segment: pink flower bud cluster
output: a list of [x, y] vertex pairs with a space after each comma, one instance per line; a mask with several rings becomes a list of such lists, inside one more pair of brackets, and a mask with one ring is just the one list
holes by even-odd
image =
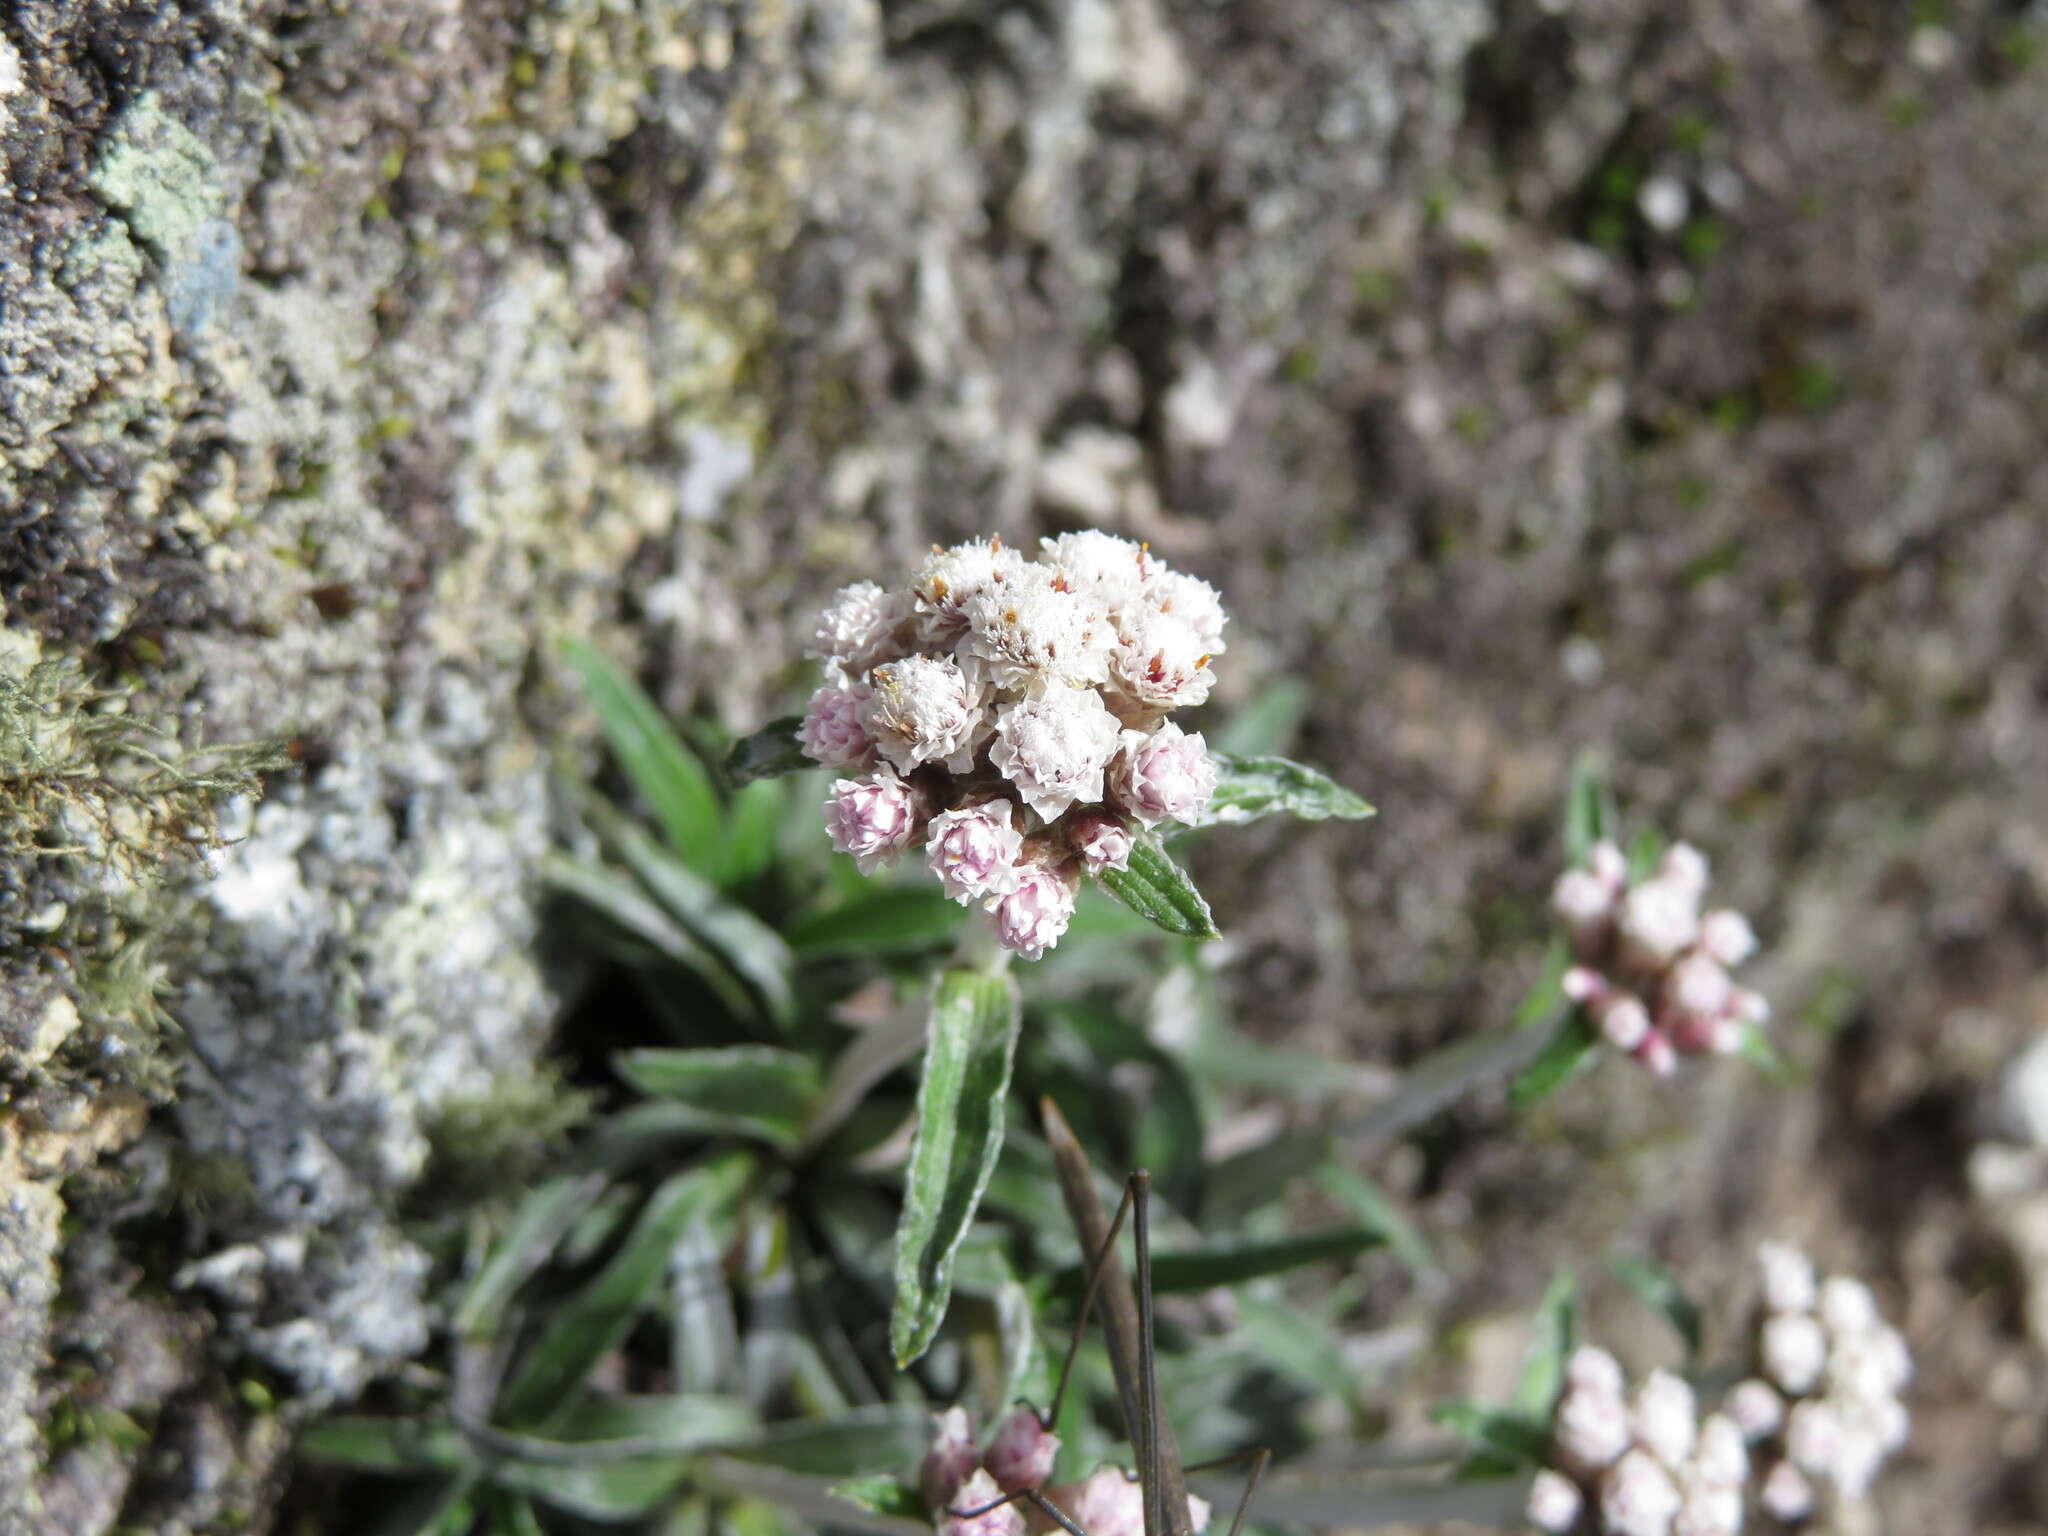
[[1217, 771], [1201, 735], [1188, 735], [1167, 718], [1173, 709], [1203, 703], [1214, 680], [1209, 662], [1223, 651], [1224, 614], [1213, 588], [1154, 559], [1145, 546], [1097, 531], [1045, 539], [1035, 561], [993, 539], [936, 550], [900, 591], [862, 582], [842, 590], [820, 616], [808, 654], [824, 662], [826, 679], [810, 701], [799, 735], [805, 754], [848, 775], [835, 781], [824, 811], [832, 842], [869, 872], [919, 848], [950, 898], [989, 910], [1003, 945], [1035, 960], [1054, 944], [1068, 926], [1080, 877], [1126, 868], [1140, 828], [1196, 819], [1214, 792]]
[[1788, 1523], [1805, 1518], [1826, 1488], [1852, 1501], [1866, 1495], [1885, 1459], [1906, 1443], [1911, 1419], [1900, 1398], [1912, 1375], [1912, 1359], [1901, 1335], [1882, 1319], [1869, 1286], [1849, 1276], [1819, 1277], [1807, 1255], [1787, 1245], [1765, 1242], [1758, 1251], [1762, 1306], [1756, 1330], [1756, 1375], [1730, 1391], [1729, 1405], [1765, 1468], [1760, 1502], [1772, 1516]]
[[1040, 1488], [1049, 1477], [1060, 1446], [1059, 1438], [1043, 1427], [1034, 1409], [1019, 1407], [999, 1427], [984, 1452], [977, 1445], [968, 1411], [956, 1406], [935, 1417], [934, 1435], [920, 1469], [920, 1488], [940, 1536], [1024, 1536], [1027, 1506], [1020, 1501], [1002, 1502], [1005, 1495]]
[[1884, 1458], [1905, 1441], [1909, 1420], [1897, 1397], [1912, 1373], [1902, 1338], [1881, 1320], [1868, 1287], [1845, 1277], [1817, 1278], [1806, 1256], [1782, 1245], [1765, 1244], [1759, 1253], [1765, 1312], [1757, 1333], [1760, 1373], [1729, 1388], [1717, 1407], [1703, 1414], [1691, 1385], [1670, 1371], [1654, 1370], [1630, 1391], [1619, 1363], [1603, 1349], [1583, 1345], [1569, 1360], [1551, 1426], [1551, 1465], [1536, 1474], [1524, 1510], [1530, 1526], [1557, 1536], [1737, 1536], [1751, 1511], [1785, 1525], [1806, 1519], [1826, 1487], [1852, 1499], [1867, 1492]]
[[1565, 871], [1552, 890], [1551, 905], [1568, 938], [1575, 962], [1562, 979], [1566, 996], [1585, 1009], [1608, 1042], [1661, 1076], [1674, 1072], [1678, 1056], [1737, 1052], [1747, 1027], [1766, 1023], [1771, 1010], [1762, 995], [1735, 984], [1729, 971], [1753, 954], [1757, 942], [1746, 917], [1730, 909], [1700, 910], [1708, 873], [1706, 858], [1688, 844], [1674, 844], [1647, 878], [1631, 882], [1625, 856], [1613, 842], [1596, 843], [1584, 866]]

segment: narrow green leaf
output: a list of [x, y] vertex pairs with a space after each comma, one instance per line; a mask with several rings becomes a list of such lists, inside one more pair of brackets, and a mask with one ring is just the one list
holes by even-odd
[[601, 834], [666, 911], [760, 993], [771, 1018], [786, 1025], [795, 1015], [794, 956], [780, 934], [721, 892], [617, 812], [593, 804], [592, 811]]
[[1331, 1155], [1332, 1139], [1326, 1131], [1305, 1127], [1280, 1133], [1215, 1163], [1207, 1173], [1203, 1214], [1208, 1219], [1232, 1227], [1257, 1212], [1284, 1200], [1293, 1180], [1314, 1174]]
[[593, 1202], [605, 1182], [600, 1175], [584, 1174], [546, 1180], [525, 1196], [507, 1229], [468, 1286], [452, 1320], [455, 1331], [466, 1339], [493, 1336], [514, 1293], [544, 1262], [579, 1214]]
[[1631, 881], [1644, 880], [1653, 874], [1667, 847], [1666, 839], [1658, 830], [1645, 827], [1631, 840], [1626, 851], [1628, 875]]
[[584, 1395], [555, 1420], [553, 1431], [573, 1459], [682, 1451], [731, 1443], [759, 1432], [756, 1411], [740, 1397], [666, 1394], [640, 1394], [620, 1396]]
[[402, 1473], [429, 1470], [454, 1471], [466, 1465], [472, 1460], [461, 1436], [451, 1425], [418, 1419], [361, 1415], [333, 1415], [316, 1421], [303, 1431], [298, 1442], [299, 1454], [312, 1460], [377, 1473]]
[[589, 642], [574, 637], [563, 641], [563, 656], [581, 678], [621, 767], [645, 801], [673, 846], [694, 868], [709, 869], [717, 858], [721, 815], [718, 797], [708, 772], [680, 739], [658, 707], [632, 679]]
[[1420, 1276], [1438, 1272], [1434, 1257], [1422, 1236], [1373, 1183], [1345, 1165], [1330, 1162], [1317, 1171], [1317, 1182], [1327, 1196], [1347, 1208], [1356, 1220], [1379, 1235], [1412, 1272]]
[[[1348, 1259], [1383, 1244], [1381, 1233], [1364, 1227], [1348, 1226], [1297, 1236], [1272, 1240], [1216, 1242], [1191, 1251], [1152, 1253], [1153, 1291], [1164, 1294], [1204, 1290], [1287, 1272], [1323, 1261]], [[1085, 1278], [1084, 1267], [1075, 1264], [1058, 1272], [1053, 1283], [1063, 1293], [1078, 1296]]]
[[1325, 1318], [1290, 1301], [1255, 1295], [1238, 1296], [1234, 1306], [1261, 1368], [1280, 1371], [1312, 1389], [1348, 1403], [1358, 1390], [1358, 1379]]
[[1606, 777], [1604, 764], [1597, 754], [1583, 751], [1574, 761], [1567, 790], [1564, 831], [1565, 854], [1568, 865], [1582, 866], [1595, 842], [1618, 837], [1618, 821]]
[[642, 1306], [663, 1279], [675, 1243], [693, 1224], [723, 1221], [753, 1170], [752, 1159], [742, 1154], [731, 1153], [671, 1177], [654, 1192], [617, 1254], [589, 1283], [555, 1308], [537, 1340], [527, 1351], [499, 1397], [499, 1410], [507, 1423], [546, 1423], [565, 1409], [597, 1360], [627, 1337]]
[[945, 898], [933, 883], [913, 886], [867, 885], [860, 895], [799, 921], [787, 931], [787, 940], [794, 953], [806, 959], [848, 955], [884, 955], [928, 950], [952, 943], [967, 915], [963, 907]]
[[1539, 976], [1517, 1006], [1513, 1019], [1515, 1025], [1532, 1027], [1554, 1019], [1569, 1003], [1563, 992], [1562, 979], [1573, 961], [1569, 946], [1562, 937], [1554, 937], [1547, 946]]
[[490, 1476], [499, 1486], [527, 1496], [556, 1509], [594, 1521], [619, 1523], [644, 1515], [674, 1495], [690, 1470], [689, 1463], [679, 1456], [661, 1455], [591, 1463], [530, 1462], [509, 1459], [493, 1463]]
[[1526, 1110], [1547, 1097], [1592, 1063], [1601, 1040], [1598, 1032], [1583, 1009], [1573, 1008], [1561, 1019], [1540, 1053], [1515, 1078], [1510, 1091], [1510, 1103], [1516, 1110]]
[[790, 716], [777, 719], [765, 727], [737, 741], [728, 752], [723, 767], [725, 781], [735, 788], [757, 780], [783, 776], [819, 766], [802, 749], [800, 737], [802, 717]]
[[731, 799], [725, 854], [718, 884], [728, 890], [744, 887], [760, 879], [773, 864], [783, 824], [790, 814], [787, 787], [775, 781], [761, 780], [743, 786]]
[[1098, 877], [1099, 883], [1131, 909], [1167, 933], [1206, 941], [1220, 937], [1205, 899], [1152, 834], [1146, 833], [1138, 838], [1125, 871], [1107, 871]]
[[1239, 757], [1226, 753], [1212, 753], [1219, 772], [1217, 788], [1207, 807], [1192, 825], [1201, 826], [1242, 823], [1282, 812], [1305, 820], [1362, 819], [1376, 815], [1374, 808], [1353, 792], [1312, 767], [1278, 756]]
[[651, 946], [657, 953], [695, 973], [735, 1016], [754, 1017], [760, 1010], [753, 993], [718, 955], [670, 916], [637, 883], [618, 872], [558, 855], [543, 856], [541, 874], [551, 885], [580, 899], [631, 936]]
[[832, 1497], [843, 1500], [870, 1513], [928, 1522], [931, 1517], [918, 1488], [884, 1474], [853, 1478], [833, 1484], [829, 1490]]
[[1701, 1341], [1701, 1318], [1698, 1309], [1667, 1270], [1640, 1256], [1618, 1253], [1610, 1258], [1608, 1266], [1611, 1272], [1641, 1300], [1670, 1323], [1684, 1342], [1688, 1356], [1697, 1356]]
[[1500, 1408], [1458, 1399], [1436, 1406], [1430, 1417], [1467, 1440], [1488, 1461], [1484, 1470], [1491, 1475], [1514, 1468], [1542, 1465], [1548, 1452], [1548, 1425], [1518, 1410]]
[[1523, 1416], [1541, 1425], [1547, 1425], [1557, 1398], [1563, 1387], [1566, 1364], [1575, 1346], [1577, 1289], [1574, 1275], [1564, 1271], [1553, 1277], [1532, 1320], [1532, 1338], [1526, 1354], [1514, 1404]]
[[1019, 1022], [1017, 986], [1009, 976], [954, 969], [942, 974], [934, 991], [901, 1218], [897, 1230], [891, 1345], [897, 1364], [904, 1367], [924, 1353], [943, 1318], [950, 1293], [954, 1255], [986, 1187], [1003, 1143], [1005, 1104]]
[[921, 1403], [894, 1403], [859, 1409], [830, 1418], [784, 1422], [723, 1447], [724, 1456], [799, 1473], [838, 1478], [853, 1478], [870, 1474], [875, 1467], [914, 1466], [927, 1448], [931, 1431], [930, 1410]]

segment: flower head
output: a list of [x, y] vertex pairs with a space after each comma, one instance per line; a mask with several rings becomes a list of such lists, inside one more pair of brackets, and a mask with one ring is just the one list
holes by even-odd
[[1003, 689], [1021, 692], [1039, 688], [1075, 688], [1097, 685], [1107, 679], [1110, 648], [1115, 638], [1105, 605], [1094, 592], [1068, 584], [1060, 572], [1041, 565], [1026, 565], [1000, 584], [983, 588], [961, 606], [970, 630], [961, 648], [965, 659]]
[[859, 582], [841, 589], [820, 616], [814, 632], [813, 644], [805, 653], [822, 660], [846, 676], [856, 678], [894, 651], [897, 626], [909, 616], [908, 607], [900, 595], [891, 594], [873, 582]]
[[912, 578], [909, 591], [929, 639], [948, 643], [967, 627], [964, 605], [986, 589], [1003, 584], [1025, 566], [1025, 558], [996, 539], [969, 541], [944, 550], [936, 548]]
[[1060, 1447], [1060, 1439], [1042, 1424], [1035, 1409], [1019, 1406], [999, 1428], [984, 1457], [983, 1464], [1004, 1492], [1011, 1493], [1041, 1486], [1050, 1474]]
[[1545, 1531], [1560, 1534], [1568, 1531], [1576, 1524], [1584, 1504], [1584, 1497], [1578, 1485], [1557, 1471], [1547, 1468], [1538, 1472], [1531, 1484], [1525, 1506], [1525, 1516], [1531, 1524]]
[[1601, 1479], [1601, 1514], [1608, 1530], [1615, 1536], [1667, 1536], [1682, 1504], [1682, 1496], [1671, 1474], [1648, 1452], [1638, 1449], [1627, 1452]]
[[1105, 788], [1104, 773], [1116, 751], [1122, 729], [1095, 692], [1087, 690], [1059, 689], [1021, 700], [1003, 709], [998, 716], [989, 761], [1015, 786], [1027, 805], [1050, 823], [1075, 803], [1102, 800]]
[[918, 825], [915, 791], [885, 768], [862, 778], [836, 780], [826, 804], [826, 827], [834, 847], [853, 856], [864, 874], [891, 862], [909, 846]]
[[950, 1500], [935, 1509], [935, 1525], [939, 1536], [1023, 1536], [1026, 1521], [1014, 1502], [1003, 1502], [1003, 1493], [987, 1470], [976, 1469], [954, 1492]]
[[798, 737], [805, 753], [816, 761], [831, 767], [864, 768], [872, 764], [875, 746], [863, 720], [869, 690], [862, 684], [841, 679], [830, 681], [813, 693]]
[[1110, 680], [1127, 717], [1139, 718], [1205, 702], [1215, 678], [1208, 665], [1212, 655], [1193, 626], [1172, 616], [1141, 609], [1141, 621], [1122, 626], [1117, 643], [1109, 655]]
[[1041, 539], [1044, 560], [1066, 576], [1070, 585], [1094, 592], [1111, 611], [1141, 596], [1152, 562], [1143, 545], [1095, 530], [1088, 530]]
[[1136, 842], [1125, 820], [1102, 808], [1076, 811], [1067, 820], [1067, 843], [1089, 874], [1098, 875], [1110, 870], [1121, 871], [1127, 867]]
[[877, 749], [899, 772], [907, 774], [925, 763], [938, 762], [953, 772], [965, 772], [971, 767], [976, 747], [987, 734], [983, 687], [968, 678], [953, 658], [915, 655], [874, 667], [869, 675], [870, 693], [863, 720]]
[[1175, 618], [1193, 631], [1205, 653], [1212, 656], [1222, 654], [1226, 648], [1222, 633], [1226, 620], [1219, 596], [1213, 587], [1195, 577], [1163, 568], [1155, 569], [1147, 581], [1144, 594], [1147, 605], [1158, 612]]
[[1654, 1370], [1637, 1389], [1631, 1407], [1631, 1427], [1635, 1442], [1655, 1456], [1665, 1467], [1675, 1472], [1682, 1470], [1692, 1453], [1696, 1435], [1696, 1406], [1693, 1391], [1683, 1379], [1668, 1370]]
[[1065, 931], [1075, 908], [1076, 893], [1072, 884], [1050, 870], [1037, 866], [1023, 869], [1014, 888], [996, 900], [993, 907], [997, 936], [1002, 945], [1032, 960], [1040, 959]]
[[1208, 804], [1217, 784], [1217, 769], [1200, 734], [1188, 735], [1169, 722], [1150, 734], [1126, 730], [1111, 786], [1119, 806], [1150, 827], [1166, 820], [1192, 822]]
[[965, 905], [1014, 890], [1019, 877], [1018, 863], [1023, 849], [1023, 835], [1016, 829], [1010, 802], [1000, 800], [970, 804], [934, 815], [926, 827], [926, 859], [948, 897]]

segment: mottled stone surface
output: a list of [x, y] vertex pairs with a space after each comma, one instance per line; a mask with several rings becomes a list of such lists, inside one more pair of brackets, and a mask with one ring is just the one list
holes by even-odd
[[[1503, 1014], [1532, 969], [1558, 786], [1579, 746], [1606, 748], [1627, 805], [1697, 839], [1772, 946], [1763, 968], [1808, 1091], [1770, 1095], [1730, 1073], [1570, 1101], [1510, 1139], [1486, 1106], [1458, 1120], [1416, 1174], [1471, 1281], [1447, 1305], [1526, 1303], [1561, 1254], [1629, 1239], [1710, 1275], [1768, 1227], [1902, 1292], [1931, 1374], [1922, 1458], [1896, 1477], [1902, 1527], [2017, 1530], [2041, 1514], [2013, 1470], [2042, 1367], [1987, 1406], [1981, 1370], [2018, 1336], [1974, 1301], [1969, 1105], [2032, 1024], [2048, 883], [2042, 608], [2048, 97], [2023, 8], [1972, 0], [1936, 9], [1789, 0], [1268, 0], [421, 2], [25, 0], [0, 19], [0, 657], [80, 656], [192, 740], [286, 737], [300, 765], [251, 810], [218, 880], [160, 896], [167, 1006], [191, 1037], [148, 1130], [91, 1010], [43, 1060], [11, 1060], [0, 1115], [56, 1162], [7, 1175], [0, 1486], [30, 1530], [203, 1529], [260, 1516], [276, 1424], [223, 1390], [219, 1360], [263, 1370], [294, 1403], [352, 1392], [423, 1338], [419, 1257], [392, 1220], [439, 1104], [516, 1070], [545, 1036], [554, 996], [531, 950], [553, 751], [589, 736], [552, 663], [553, 635], [594, 629], [689, 704], [750, 724], [777, 689], [794, 624], [825, 588], [958, 533], [1100, 524], [1139, 535], [1223, 587], [1237, 617], [1223, 706], [1291, 673], [1315, 690], [1300, 745], [1382, 806], [1368, 827], [1253, 830], [1201, 852], [1250, 1015], [1325, 1049], [1389, 1063]], [[58, 1178], [88, 1175], [87, 1229], [136, 1203], [175, 1215], [151, 1251], [179, 1299], [101, 1341], [109, 1357], [150, 1358], [120, 1411], [184, 1447], [185, 1481], [86, 1446], [22, 1481], [50, 1405]], [[77, 960], [31, 944], [0, 965], [0, 997], [38, 1025]], [[132, 1268], [81, 1250], [66, 1272], [82, 1295], [129, 1296]], [[166, 1194], [196, 1166], [234, 1190], [204, 1204]], [[195, 1324], [218, 1333], [212, 1361], [160, 1342]], [[1672, 1210], [1639, 1197], [1684, 1175], [1697, 1193]]]

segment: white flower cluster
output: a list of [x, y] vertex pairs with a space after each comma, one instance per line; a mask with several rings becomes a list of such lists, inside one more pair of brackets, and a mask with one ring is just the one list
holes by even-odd
[[1750, 1506], [1776, 1522], [1794, 1525], [1812, 1513], [1823, 1486], [1854, 1499], [1867, 1492], [1883, 1460], [1906, 1440], [1910, 1421], [1898, 1395], [1911, 1377], [1911, 1362], [1902, 1337], [1880, 1319], [1869, 1287], [1845, 1276], [1818, 1280], [1808, 1258], [1788, 1246], [1766, 1243], [1759, 1251], [1766, 1314], [1757, 1334], [1761, 1373], [1730, 1388], [1717, 1408], [1701, 1417], [1692, 1387], [1671, 1372], [1655, 1370], [1630, 1393], [1615, 1357], [1592, 1345], [1572, 1355], [1552, 1423], [1553, 1466], [1537, 1473], [1524, 1511], [1530, 1524], [1548, 1533], [1599, 1532], [1603, 1536], [1738, 1536]]
[[1567, 935], [1576, 962], [1563, 978], [1565, 995], [1585, 1008], [1608, 1042], [1662, 1076], [1673, 1072], [1679, 1054], [1733, 1053], [1740, 1050], [1746, 1028], [1768, 1022], [1770, 1007], [1762, 995], [1737, 985], [1728, 972], [1753, 954], [1757, 942], [1747, 918], [1732, 909], [1700, 910], [1709, 872], [1705, 857], [1685, 842], [1670, 847], [1650, 877], [1630, 882], [1626, 857], [1613, 842], [1595, 844], [1585, 866], [1565, 871], [1552, 890], [1551, 906]]
[[810, 702], [800, 735], [805, 754], [850, 775], [835, 782], [825, 810], [828, 833], [867, 872], [919, 847], [949, 897], [989, 909], [1002, 944], [1036, 959], [1066, 930], [1080, 876], [1126, 867], [1137, 827], [1195, 818], [1214, 790], [1216, 772], [1201, 735], [1187, 735], [1166, 718], [1173, 709], [1203, 703], [1214, 680], [1209, 661], [1223, 650], [1224, 615], [1214, 589], [1155, 560], [1144, 546], [1092, 530], [1046, 539], [1035, 561], [993, 539], [935, 550], [903, 590], [862, 583], [843, 589], [820, 617], [810, 653], [825, 663], [826, 680]]

